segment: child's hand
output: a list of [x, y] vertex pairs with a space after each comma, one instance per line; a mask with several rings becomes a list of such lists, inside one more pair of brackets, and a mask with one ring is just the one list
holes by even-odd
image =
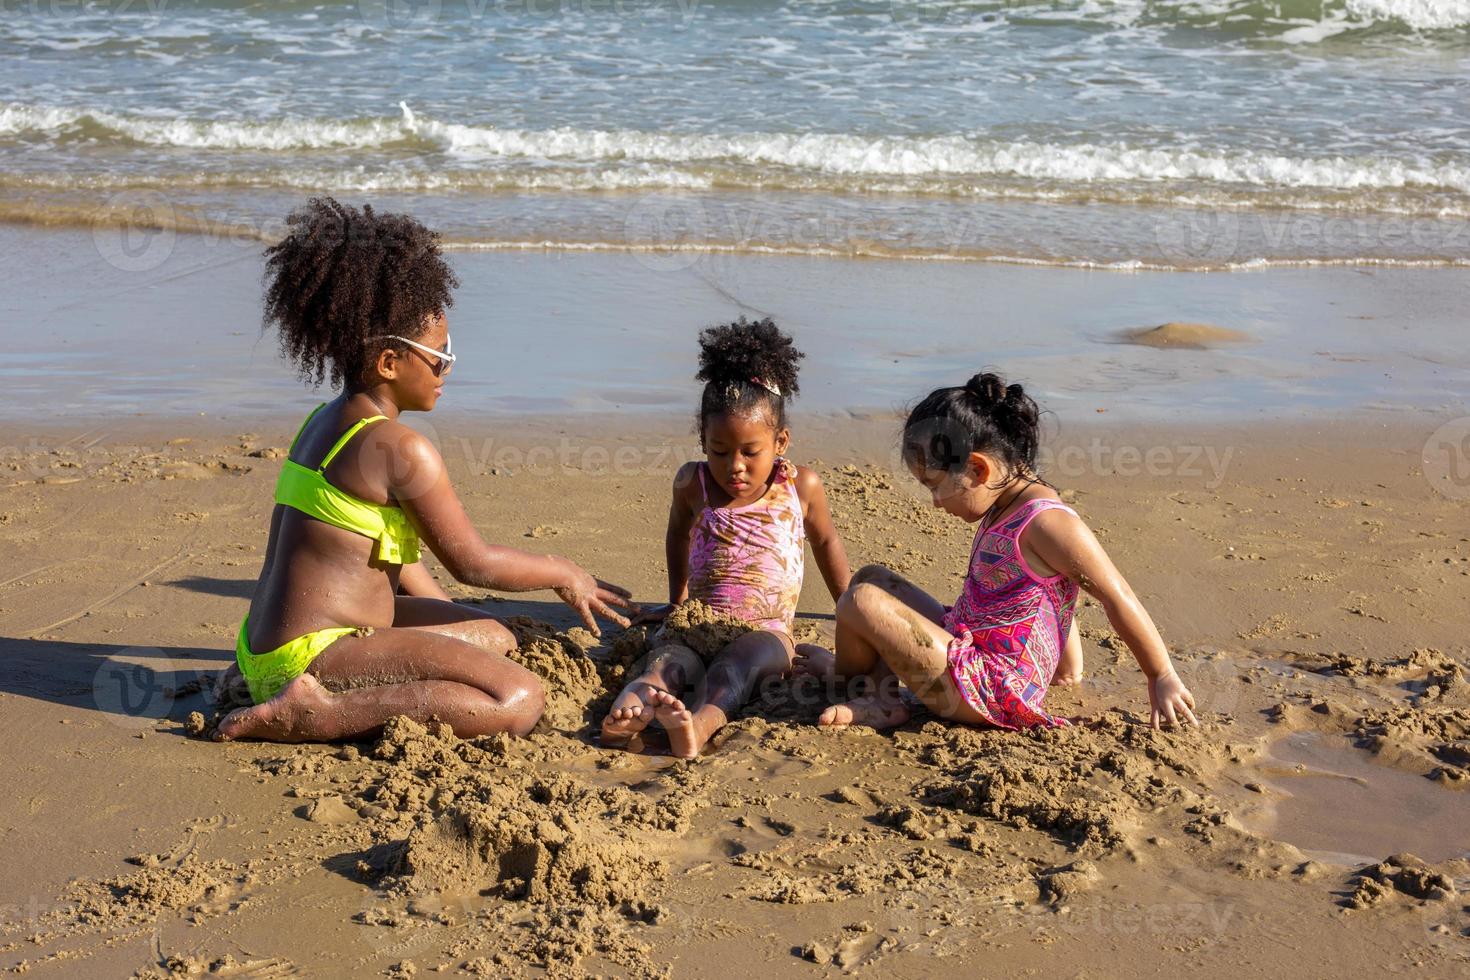
[[1171, 725], [1190, 723], [1199, 724], [1192, 710], [1195, 703], [1193, 696], [1174, 670], [1149, 680], [1148, 687], [1151, 706], [1151, 724], [1154, 729], [1159, 729], [1161, 720]]
[[610, 607], [616, 606], [627, 609], [636, 614], [640, 610], [630, 599], [631, 593], [627, 590], [595, 578], [573, 562], [567, 561], [567, 582], [554, 588], [557, 595], [580, 615], [586, 628], [596, 636], [601, 636], [601, 631], [595, 619], [594, 614], [611, 620], [624, 627], [629, 626], [629, 620]]
[[631, 625], [636, 626], [661, 622], [667, 617], [674, 607], [671, 603], [657, 606], [642, 608], [631, 618]]

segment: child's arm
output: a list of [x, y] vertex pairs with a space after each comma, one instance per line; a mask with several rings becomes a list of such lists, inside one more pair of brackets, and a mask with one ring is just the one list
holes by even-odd
[[1148, 613], [1088, 527], [1077, 517], [1064, 511], [1050, 510], [1036, 516], [1023, 534], [1023, 550], [1037, 575], [1063, 573], [1079, 583], [1080, 587], [1100, 602], [1112, 627], [1125, 642], [1148, 678], [1152, 724], [1156, 729], [1162, 720], [1172, 724], [1197, 721], [1192, 711], [1194, 698], [1177, 675], [1165, 645]]
[[391, 467], [390, 487], [424, 541], [456, 580], [471, 586], [512, 592], [551, 589], [580, 615], [588, 630], [600, 635], [594, 614], [627, 626], [629, 621], [612, 607], [635, 609], [626, 590], [599, 580], [568, 559], [552, 555], [540, 555], [486, 543], [471, 522], [451, 484], [441, 456], [427, 438], [405, 427], [395, 443], [403, 465]]
[[682, 466], [675, 477], [665, 542], [669, 600], [671, 605], [676, 605], [688, 599], [688, 572], [690, 539], [696, 515], [690, 501], [691, 488], [697, 485], [699, 462], [689, 462]]
[[834, 601], [846, 591], [850, 582], [851, 570], [842, 540], [836, 529], [820, 477], [808, 467], [798, 467], [796, 482], [798, 494], [805, 507], [804, 524], [805, 532], [824, 580]]
[[399, 578], [399, 594], [412, 597], [421, 597], [452, 601], [451, 596], [441, 588], [421, 561], [402, 566]]

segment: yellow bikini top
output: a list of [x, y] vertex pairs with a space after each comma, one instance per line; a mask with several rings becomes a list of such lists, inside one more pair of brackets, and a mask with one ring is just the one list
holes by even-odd
[[[376, 540], [373, 559], [394, 564], [410, 564], [420, 560], [421, 550], [417, 533], [401, 508], [376, 504], [356, 497], [332, 485], [324, 476], [324, 470], [352, 438], [366, 425], [387, 418], [382, 414], [357, 421], [343, 434], [314, 470], [289, 459], [285, 461], [275, 491], [275, 502], [292, 508], [321, 521]], [[324, 404], [316, 407], [303, 424], [291, 446], [292, 453], [302, 431]]]

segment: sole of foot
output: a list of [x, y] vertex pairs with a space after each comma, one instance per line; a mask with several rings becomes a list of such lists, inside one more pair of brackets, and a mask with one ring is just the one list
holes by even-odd
[[654, 706], [645, 700], [645, 693], [658, 691], [650, 685], [631, 685], [617, 697], [602, 723], [600, 744], [607, 747], [624, 747], [654, 720], [655, 714]]
[[693, 712], [680, 700], [667, 692], [655, 691], [650, 694], [650, 702], [654, 705], [655, 717], [668, 734], [670, 754], [679, 758], [695, 758], [703, 746], [703, 741], [696, 730]]
[[907, 707], [900, 702], [884, 701], [870, 697], [855, 699], [844, 704], [833, 705], [824, 710], [819, 720], [820, 727], [838, 730], [853, 726], [868, 727], [881, 730], [901, 725], [909, 720], [910, 713]]

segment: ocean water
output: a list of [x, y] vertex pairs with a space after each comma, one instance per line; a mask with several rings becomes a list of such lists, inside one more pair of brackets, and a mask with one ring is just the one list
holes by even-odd
[[212, 229], [269, 240], [290, 208], [316, 193], [413, 212], [440, 229], [453, 249], [634, 249], [673, 263], [700, 251], [903, 257], [1133, 268], [1208, 269], [1284, 264], [1470, 265], [1470, 0], [1063, 0], [1011, 3], [923, 0], [360, 0], [356, 3], [10, 0], [0, 21], [0, 220], [44, 224], [115, 224]]

